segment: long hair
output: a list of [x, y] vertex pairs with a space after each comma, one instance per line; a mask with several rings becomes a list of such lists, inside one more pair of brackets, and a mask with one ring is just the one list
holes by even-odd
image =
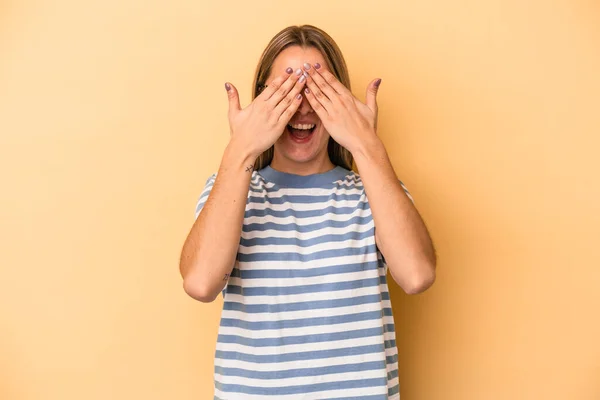
[[[282, 30], [273, 37], [263, 52], [258, 63], [254, 78], [252, 99], [254, 100], [260, 93], [260, 89], [264, 86], [271, 72], [271, 68], [277, 56], [285, 49], [291, 46], [310, 47], [317, 49], [322, 54], [329, 69], [336, 78], [347, 88], [351, 91], [351, 86], [347, 67], [341, 51], [333, 39], [325, 31], [310, 25], [291, 26]], [[332, 164], [351, 170], [353, 162], [352, 154], [330, 137], [328, 144], [328, 154]], [[274, 150], [273, 146], [258, 156], [254, 166], [255, 170], [259, 170], [270, 164], [273, 158]]]

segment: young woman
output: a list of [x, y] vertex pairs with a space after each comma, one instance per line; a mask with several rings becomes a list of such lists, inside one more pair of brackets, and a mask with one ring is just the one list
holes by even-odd
[[[409, 294], [421, 293], [434, 283], [436, 258], [428, 232], [404, 185], [398, 180], [381, 141], [377, 138], [377, 92], [382, 79], [375, 79], [368, 85], [365, 105], [352, 95], [345, 60], [332, 38], [320, 29], [307, 25], [287, 28], [275, 35], [261, 56], [255, 76], [253, 102], [241, 109], [237, 89], [230, 83], [224, 84], [229, 98], [230, 141], [224, 153], [218, 172], [209, 178], [197, 204], [195, 222], [182, 249], [180, 266], [185, 292], [201, 302], [211, 302], [222, 292], [224, 301], [215, 357], [215, 399], [399, 399], [398, 366], [394, 324], [386, 276], [388, 268], [393, 279]], [[351, 171], [354, 162], [360, 174]]]

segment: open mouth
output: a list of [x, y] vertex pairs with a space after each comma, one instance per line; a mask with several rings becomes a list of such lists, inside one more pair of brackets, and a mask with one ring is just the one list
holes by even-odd
[[287, 127], [288, 130], [293, 139], [297, 141], [305, 141], [309, 139], [316, 128], [316, 124], [288, 124]]

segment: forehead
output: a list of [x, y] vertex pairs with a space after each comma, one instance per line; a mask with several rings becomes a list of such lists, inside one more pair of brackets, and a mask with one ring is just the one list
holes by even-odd
[[312, 65], [316, 63], [321, 64], [322, 68], [327, 69], [327, 64], [323, 56], [320, 51], [313, 47], [308, 47], [304, 48], [299, 46], [292, 46], [285, 49], [277, 56], [272, 64], [270, 78], [274, 77], [289, 67], [294, 68], [292, 69], [302, 68], [304, 63], [308, 63]]

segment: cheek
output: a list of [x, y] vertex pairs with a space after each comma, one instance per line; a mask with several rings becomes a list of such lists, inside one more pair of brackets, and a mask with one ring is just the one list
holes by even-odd
[[329, 134], [325, 128], [323, 124], [321, 124], [319, 128], [319, 133], [321, 137], [321, 141], [323, 142], [327, 142], [328, 140], [330, 135]]

